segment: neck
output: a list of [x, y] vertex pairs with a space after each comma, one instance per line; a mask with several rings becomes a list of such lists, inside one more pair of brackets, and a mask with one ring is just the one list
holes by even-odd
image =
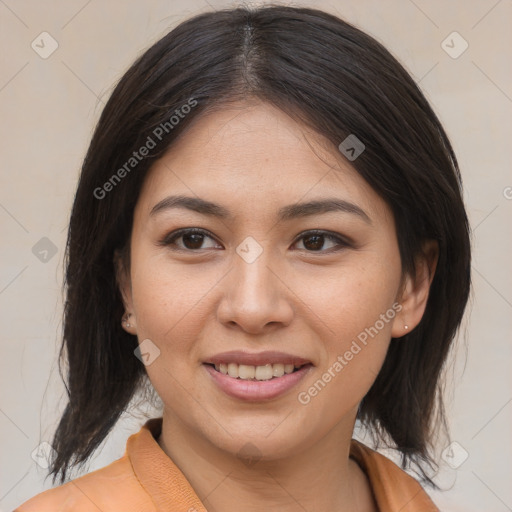
[[350, 421], [336, 425], [326, 436], [306, 449], [285, 458], [274, 460], [242, 459], [213, 445], [203, 437], [193, 432], [175, 418], [164, 413], [161, 436], [158, 441], [163, 450], [183, 472], [198, 496], [208, 509], [226, 512], [234, 512], [242, 509], [248, 512], [279, 508], [280, 512], [312, 512], [330, 510], [342, 512], [368, 512], [377, 510], [365, 475], [354, 460], [349, 458], [350, 445], [355, 416]]

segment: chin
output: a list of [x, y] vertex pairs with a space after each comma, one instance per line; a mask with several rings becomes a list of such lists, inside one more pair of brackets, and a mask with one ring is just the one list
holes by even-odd
[[308, 444], [303, 432], [298, 437], [298, 429], [287, 428], [282, 420], [271, 424], [264, 422], [259, 425], [254, 422], [250, 425], [237, 425], [230, 422], [229, 434], [223, 430], [213, 437], [208, 438], [210, 442], [219, 449], [243, 461], [260, 460], [269, 462], [287, 458], [293, 454], [295, 454]]

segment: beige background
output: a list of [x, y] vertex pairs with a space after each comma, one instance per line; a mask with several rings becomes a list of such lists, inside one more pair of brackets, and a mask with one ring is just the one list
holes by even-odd
[[[64, 402], [56, 362], [61, 324], [61, 282], [66, 223], [81, 163], [97, 118], [112, 87], [137, 55], [185, 17], [232, 3], [212, 0], [88, 1], [28, 1], [0, 0], [0, 142], [2, 147], [0, 201], [1, 248], [0, 293], [1, 362], [0, 415], [0, 510], [7, 511], [52, 484], [30, 455], [42, 441], [49, 441]], [[511, 467], [512, 451], [511, 321], [512, 313], [512, 274], [510, 270], [512, 191], [511, 161], [512, 87], [512, 2], [508, 0], [392, 0], [295, 2], [322, 8], [347, 19], [376, 37], [405, 64], [427, 95], [444, 124], [458, 154], [465, 184], [465, 197], [474, 232], [473, 306], [447, 381], [449, 417], [455, 448], [444, 457], [439, 482], [449, 490], [431, 495], [443, 511], [512, 511]], [[121, 456], [127, 436], [138, 429], [144, 418], [128, 416], [113, 433], [89, 469], [100, 467]], [[58, 49], [45, 60], [30, 46], [33, 40], [39, 52], [51, 50], [50, 36], [38, 36], [46, 30], [58, 44]], [[454, 55], [468, 42], [468, 49], [457, 58], [450, 57], [441, 44], [454, 30], [460, 34], [446, 39]]]

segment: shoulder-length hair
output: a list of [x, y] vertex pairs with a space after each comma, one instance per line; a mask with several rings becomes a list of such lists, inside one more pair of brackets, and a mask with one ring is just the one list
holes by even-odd
[[464, 311], [470, 288], [470, 243], [468, 222], [462, 199], [460, 174], [454, 152], [439, 120], [413, 79], [389, 52], [373, 38], [339, 18], [315, 9], [276, 6], [253, 9], [244, 7], [201, 14], [183, 22], [146, 51], [120, 79], [102, 113], [84, 161], [70, 219], [66, 256], [64, 328], [60, 356], [67, 361], [66, 387], [69, 400], [52, 441], [56, 454], [49, 471], [63, 482], [72, 466], [83, 464], [106, 437], [145, 380], [145, 367], [134, 354], [138, 339], [122, 330], [120, 322], [124, 310], [113, 261], [116, 250], [128, 257], [133, 211], [148, 169], [199, 114], [247, 96], [264, 100], [316, 130], [337, 148], [351, 133], [364, 143], [365, 151], [350, 164], [388, 204], [394, 215], [403, 272], [412, 274], [424, 240], [436, 240], [439, 246], [438, 262], [424, 315], [418, 327], [399, 340], [392, 339], [383, 367], [359, 408], [358, 419], [383, 438], [388, 436], [402, 455], [402, 466], [412, 462], [419, 468], [424, 481], [433, 484], [421, 466], [434, 463], [430, 452], [437, 425], [446, 425], [440, 383], [441, 372]]

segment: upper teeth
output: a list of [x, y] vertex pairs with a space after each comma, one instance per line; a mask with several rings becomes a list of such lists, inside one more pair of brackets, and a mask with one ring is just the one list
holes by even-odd
[[281, 377], [285, 374], [293, 373], [295, 366], [292, 364], [268, 364], [260, 366], [247, 365], [232, 363], [226, 364], [220, 363], [222, 364], [215, 364], [215, 369], [220, 372], [231, 377], [246, 380], [253, 379], [262, 381], [271, 379], [274, 377]]

